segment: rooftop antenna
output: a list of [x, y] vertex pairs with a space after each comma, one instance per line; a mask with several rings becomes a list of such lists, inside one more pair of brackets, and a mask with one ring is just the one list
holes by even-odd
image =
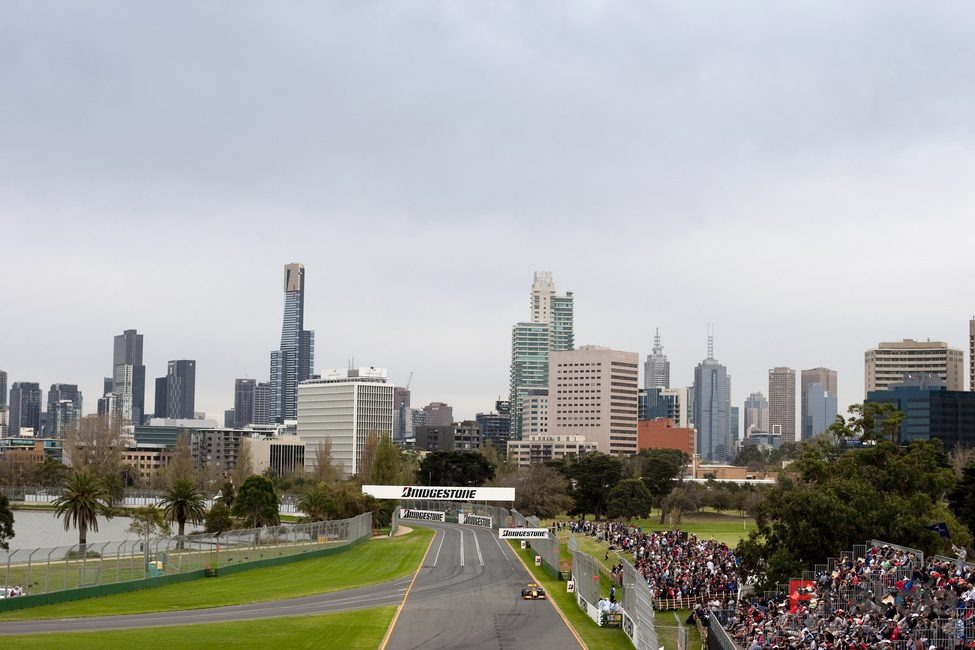
[[654, 344], [653, 349], [653, 354], [658, 355], [662, 352], [662, 347], [660, 339], [659, 330], [659, 326], [655, 330]]
[[708, 359], [713, 359], [713, 326], [710, 322], [708, 328]]

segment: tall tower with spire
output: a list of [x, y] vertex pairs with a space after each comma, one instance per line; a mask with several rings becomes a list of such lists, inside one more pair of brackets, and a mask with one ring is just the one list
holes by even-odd
[[663, 351], [658, 327], [655, 332], [654, 343], [651, 354], [647, 356], [644, 366], [644, 388], [652, 388], [656, 387], [665, 388], [670, 388], [670, 366], [667, 358]]
[[731, 379], [726, 367], [714, 358], [713, 335], [709, 333], [708, 340], [708, 357], [695, 368], [694, 377], [694, 421], [697, 432], [697, 448], [702, 460], [716, 462], [725, 462], [733, 456], [731, 433], [730, 387]]
[[276, 423], [295, 419], [297, 415], [297, 387], [300, 382], [309, 379], [313, 373], [314, 359], [314, 332], [304, 329], [304, 267], [299, 262], [285, 265], [284, 285], [285, 301], [280, 349], [271, 352], [270, 369], [270, 419]]

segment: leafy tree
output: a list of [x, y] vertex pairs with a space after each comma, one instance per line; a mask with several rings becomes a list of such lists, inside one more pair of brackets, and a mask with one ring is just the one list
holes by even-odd
[[182, 538], [185, 534], [185, 525], [187, 521], [196, 524], [202, 523], [206, 515], [205, 498], [193, 479], [177, 479], [166, 491], [161, 502], [165, 519], [170, 522], [176, 522], [178, 526], [178, 535]]
[[35, 468], [34, 477], [34, 482], [41, 486], [49, 488], [61, 487], [70, 475], [71, 469], [49, 457], [45, 457], [44, 462]]
[[605, 512], [608, 493], [623, 478], [624, 470], [622, 462], [617, 458], [598, 452], [594, 452], [582, 455], [564, 464], [564, 472], [573, 483], [573, 488], [570, 494], [574, 500], [574, 505], [570, 514], [577, 514], [583, 516], [592, 512], [597, 520]]
[[0, 549], [9, 550], [9, 540], [15, 536], [14, 529], [14, 515], [8, 499], [5, 495], [0, 494]]
[[378, 440], [373, 459], [370, 481], [374, 484], [383, 485], [397, 485], [400, 472], [400, 448], [395, 445], [390, 434], [383, 434]]
[[252, 475], [244, 481], [239, 490], [232, 507], [231, 511], [233, 515], [242, 519], [252, 528], [258, 528], [269, 525], [276, 525], [280, 524], [279, 509], [279, 500], [272, 482], [264, 476]]
[[533, 514], [541, 518], [553, 517], [561, 513], [566, 512], [573, 506], [573, 499], [568, 495], [569, 487], [568, 481], [557, 471], [544, 465], [534, 465], [528, 468], [521, 468], [513, 478], [511, 482], [515, 488], [516, 499], [513, 506], [521, 512], [527, 514]]
[[332, 493], [327, 483], [321, 482], [312, 485], [308, 487], [298, 500], [296, 504], [297, 509], [305, 514], [304, 520], [308, 522], [324, 521], [328, 519], [329, 512], [334, 510], [334, 505], [332, 502]]
[[356, 477], [361, 484], [369, 484], [374, 483], [372, 476], [373, 466], [379, 443], [379, 437], [377, 431], [371, 430], [368, 434], [362, 450], [359, 455], [358, 464], [358, 469]]
[[607, 497], [607, 516], [614, 519], [619, 518], [624, 518], [628, 521], [636, 517], [647, 517], [653, 506], [653, 497], [644, 482], [638, 479], [624, 479], [611, 489]]
[[471, 486], [480, 486], [495, 477], [495, 467], [481, 453], [470, 451], [435, 451], [426, 455], [420, 463], [416, 478], [419, 484], [424, 485], [458, 486], [462, 487]]
[[74, 474], [67, 483], [62, 494], [53, 502], [56, 516], [64, 519], [65, 532], [73, 526], [79, 530], [79, 546], [82, 553], [86, 551], [87, 530], [98, 531], [98, 517], [103, 516], [107, 518], [111, 516], [110, 508], [107, 502], [109, 497], [104, 485], [92, 472], [82, 471]]
[[340, 478], [342, 473], [341, 466], [335, 462], [332, 451], [332, 440], [326, 437], [315, 449], [315, 462], [312, 469], [310, 479], [317, 483], [332, 483], [337, 482]]
[[958, 519], [968, 527], [969, 531], [975, 532], [975, 464], [965, 468], [957, 485], [946, 497], [952, 511]]
[[326, 511], [329, 519], [346, 519], [371, 511], [376, 512], [376, 500], [370, 495], [364, 494], [357, 482], [351, 480], [327, 486], [329, 494], [330, 508]]
[[800, 570], [821, 562], [869, 539], [881, 539], [930, 552], [946, 552], [947, 544], [925, 527], [934, 521], [947, 521], [953, 530], [964, 530], [942, 504], [942, 496], [954, 487], [955, 478], [939, 442], [914, 442], [900, 448], [887, 440], [874, 445], [842, 452], [834, 444], [803, 445], [800, 457], [767, 493], [765, 499], [755, 510], [757, 530], [752, 532], [744, 546], [748, 572], [761, 575], [760, 590], [788, 579]]
[[124, 500], [126, 485], [122, 475], [118, 470], [102, 477], [101, 481], [105, 491], [106, 503], [110, 506], [118, 504]]
[[715, 487], [710, 490], [710, 504], [718, 514], [731, 509], [734, 505], [735, 500], [733, 494], [728, 488], [722, 487]]
[[204, 527], [205, 532], [218, 535], [233, 528], [234, 524], [230, 510], [222, 501], [216, 501], [211, 507], [205, 516]]
[[688, 486], [676, 488], [661, 501], [661, 521], [665, 516], [669, 516], [671, 528], [679, 529], [682, 522], [682, 518], [685, 513], [696, 511], [700, 504], [693, 494], [694, 490]]
[[144, 554], [144, 563], [148, 566], [149, 554], [149, 539], [156, 536], [169, 536], [172, 532], [169, 524], [165, 519], [162, 512], [154, 506], [147, 506], [136, 509], [132, 514], [132, 521], [128, 527], [128, 531], [138, 536], [142, 541], [142, 547]]
[[164, 485], [172, 485], [181, 480], [192, 480], [196, 478], [197, 466], [193, 458], [189, 434], [185, 432], [180, 432], [177, 437], [176, 445], [163, 472]]
[[894, 404], [888, 403], [867, 402], [862, 404], [853, 404], [848, 407], [849, 418], [838, 415], [836, 421], [827, 429], [840, 440], [851, 438], [859, 438], [865, 441], [873, 441], [886, 440], [896, 444], [899, 438], [901, 425], [905, 415], [898, 410]]
[[672, 491], [676, 485], [675, 479], [679, 478], [685, 464], [685, 458], [683, 453], [675, 449], [650, 449], [641, 451], [638, 457], [641, 462], [641, 477], [653, 498], [655, 503], [659, 503], [661, 499]]
[[751, 468], [754, 467], [764, 467], [768, 465], [769, 461], [769, 452], [758, 445], [750, 444], [743, 446], [734, 459], [733, 464], [740, 467], [743, 466]]
[[249, 442], [246, 438], [242, 438], [238, 448], [234, 467], [230, 474], [230, 479], [235, 487], [243, 485], [245, 481], [255, 473], [251, 449]]
[[227, 481], [222, 484], [221, 490], [220, 499], [228, 508], [232, 507], [234, 501], [236, 497], [236, 490], [232, 481]]

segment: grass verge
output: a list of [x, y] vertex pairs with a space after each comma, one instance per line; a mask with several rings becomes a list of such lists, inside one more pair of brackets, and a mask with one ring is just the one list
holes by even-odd
[[[676, 611], [655, 611], [655, 628], [657, 632], [660, 646], [670, 650], [678, 647], [677, 641], [678, 627], [675, 615], [679, 617], [682, 623], [687, 620], [691, 610], [680, 610]], [[702, 644], [701, 636], [695, 624], [683, 624], [687, 631], [687, 648], [701, 648]]]
[[8, 612], [0, 616], [0, 620], [28, 620], [32, 619], [98, 616], [207, 608], [299, 597], [370, 585], [407, 576], [416, 570], [433, 534], [432, 529], [418, 528], [407, 535], [391, 538], [369, 540], [340, 553], [274, 567], [255, 569], [226, 576], [149, 589], [141, 591]]
[[396, 608], [385, 607], [311, 616], [277, 618], [261, 620], [127, 630], [17, 636], [13, 644], [22, 649], [71, 648], [76, 650], [110, 648], [187, 648], [216, 647], [265, 649], [278, 647], [297, 648], [321, 648], [325, 639], [327, 647], [347, 649], [374, 649], [379, 646]]
[[[620, 628], [602, 628], [595, 624], [579, 607], [573, 594], [566, 593], [566, 583], [552, 579], [543, 570], [533, 569], [532, 573], [545, 590], [547, 595], [557, 604], [569, 622], [590, 649], [595, 650], [612, 649], [625, 650], [632, 650], [633, 646]], [[529, 567], [533, 567], [534, 555], [530, 550], [522, 550], [519, 543], [508, 541], [512, 548]]]

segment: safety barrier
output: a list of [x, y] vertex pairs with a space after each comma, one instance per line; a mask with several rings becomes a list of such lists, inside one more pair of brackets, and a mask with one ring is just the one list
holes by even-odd
[[644, 577], [628, 562], [623, 560], [623, 608], [626, 616], [632, 619], [632, 625], [628, 626], [624, 623], [624, 630], [637, 650], [656, 650], [659, 646], [655, 623], [652, 591]]
[[32, 598], [41, 595], [125, 583], [142, 583], [153, 586], [178, 575], [234, 571], [239, 564], [253, 568], [255, 562], [281, 557], [302, 555], [323, 549], [343, 546], [370, 536], [372, 531], [372, 513], [365, 513], [351, 519], [228, 531], [220, 534], [197, 534], [180, 537], [158, 537], [48, 548], [18, 549], [0, 552], [0, 566], [6, 587], [21, 586], [25, 596], [0, 600], [0, 611], [28, 606]]

